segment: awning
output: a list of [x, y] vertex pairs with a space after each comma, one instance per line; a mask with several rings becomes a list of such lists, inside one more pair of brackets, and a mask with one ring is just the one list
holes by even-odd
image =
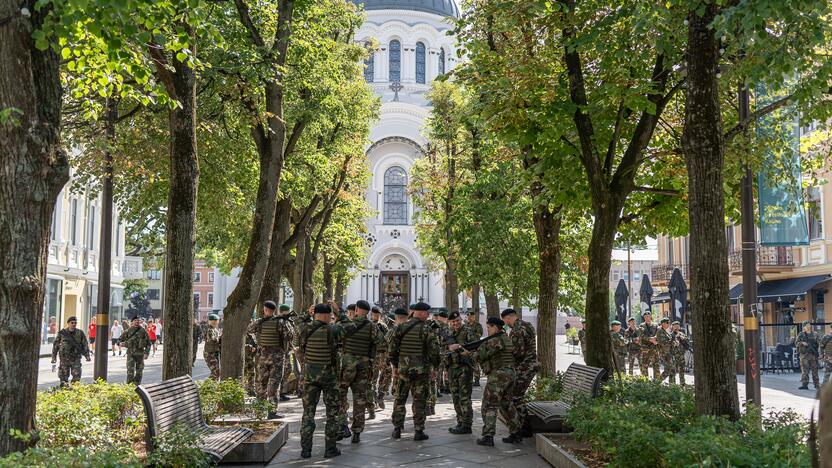
[[659, 294], [652, 298], [651, 303], [654, 304], [662, 303], [666, 303], [670, 302], [670, 296], [668, 292], [663, 292]]
[[[805, 277], [766, 281], [760, 282], [757, 289], [758, 302], [789, 302], [802, 299], [806, 296], [809, 291], [819, 284], [832, 279], [831, 275], [817, 275]], [[735, 302], [742, 299], [742, 284], [738, 284], [731, 289], [730, 294], [731, 300]]]
[[735, 303], [739, 302], [740, 298], [742, 297], [743, 291], [743, 287], [742, 282], [732, 287], [729, 292], [729, 298], [731, 303]]

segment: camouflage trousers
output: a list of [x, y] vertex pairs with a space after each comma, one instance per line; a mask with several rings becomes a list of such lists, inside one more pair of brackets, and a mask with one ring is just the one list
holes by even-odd
[[192, 353], [192, 367], [195, 363], [197, 357], [198, 349], [198, 342], [195, 340], [193, 344]]
[[482, 436], [494, 436], [496, 431], [496, 423], [498, 411], [502, 414], [508, 425], [511, 433], [519, 432], [520, 424], [513, 402], [513, 391], [515, 376], [515, 371], [508, 369], [492, 371], [488, 376], [487, 382], [483, 392], [482, 403], [482, 415], [483, 423]]
[[393, 384], [396, 388], [394, 406], [392, 416], [392, 421], [395, 428], [403, 428], [406, 414], [405, 405], [409, 395], [412, 395], [413, 401], [412, 409], [414, 425], [414, 429], [418, 431], [423, 431], [425, 427], [427, 401], [430, 384], [430, 373], [409, 372], [405, 369], [399, 371], [397, 381]]
[[473, 409], [471, 400], [473, 379], [473, 368], [470, 366], [451, 366], [448, 373], [450, 391], [455, 409], [457, 425], [462, 427], [471, 428], [473, 421]]
[[144, 361], [144, 354], [140, 353], [139, 354], [129, 353], [126, 358], [127, 374], [127, 383], [132, 383], [136, 385], [140, 385], [143, 377]]
[[280, 386], [280, 394], [282, 395], [288, 393], [288, 389], [290, 384], [290, 380], [292, 373], [292, 361], [293, 357], [292, 354], [288, 352], [284, 354], [283, 369]]
[[[386, 353], [378, 353], [375, 359], [371, 370], [371, 374], [367, 391], [367, 407], [370, 412], [375, 412], [377, 407], [383, 408], [383, 399], [386, 393], [385, 370], [390, 367], [387, 362]], [[377, 399], [381, 400], [377, 405]]]
[[219, 352], [211, 352], [203, 351], [203, 357], [210, 371], [210, 378], [215, 380], [219, 380], [220, 374]]
[[625, 365], [626, 359], [626, 354], [619, 353], [617, 352], [613, 352], [613, 357], [616, 371], [622, 374], [626, 374], [626, 369]]
[[825, 360], [824, 362], [825, 374], [824, 372], [823, 384], [824, 384], [829, 380], [830, 376], [832, 373], [832, 361], [830, 360]]
[[675, 352], [671, 353], [672, 359], [671, 371], [669, 377], [669, 383], [676, 383], [676, 376], [678, 375], [679, 384], [685, 385], [685, 357], [684, 353]]
[[637, 350], [630, 349], [628, 352], [628, 367], [627, 371], [629, 375], [633, 375], [635, 367], [635, 361], [638, 360], [640, 367], [642, 363], [641, 349], [635, 349]]
[[316, 409], [322, 394], [326, 410], [325, 439], [325, 448], [332, 448], [336, 447], [336, 439], [338, 432], [338, 416], [340, 409], [340, 392], [338, 386], [338, 369], [325, 365], [311, 364], [304, 366], [304, 387], [302, 396], [303, 410], [300, 432], [302, 449], [311, 450], [314, 431], [316, 427], [315, 418]]
[[365, 415], [367, 407], [367, 394], [371, 371], [371, 361], [366, 357], [358, 357], [345, 355], [342, 364], [340, 375], [340, 404], [339, 423], [344, 426], [347, 422], [347, 412], [350, 405], [348, 397], [348, 391], [352, 391], [353, 403], [352, 424], [351, 428], [353, 432], [361, 433], [364, 429], [365, 423]]
[[804, 385], [808, 385], [809, 379], [809, 374], [811, 371], [812, 380], [814, 385], [818, 387], [819, 383], [818, 362], [817, 357], [811, 354], [800, 354], [801, 378], [801, 383]]
[[256, 366], [257, 351], [256, 347], [248, 346], [245, 347], [244, 382], [244, 386], [246, 391], [250, 393], [255, 393], [255, 388]]
[[649, 369], [652, 367], [654, 379], [661, 380], [661, 374], [659, 364], [659, 350], [657, 346], [651, 347], [644, 347], [641, 349], [640, 364], [640, 369], [641, 373], [644, 377], [649, 378]]
[[477, 381], [481, 379], [482, 372], [481, 374], [481, 369], [480, 365], [478, 361], [475, 361], [473, 375], [473, 379]]
[[527, 411], [524, 399], [526, 393], [532, 381], [539, 371], [540, 365], [537, 361], [530, 363], [525, 363], [520, 365], [515, 368], [515, 378], [512, 393], [512, 403], [517, 414], [518, 420], [522, 426], [524, 424], [527, 416]]
[[675, 372], [675, 363], [672, 355], [670, 349], [659, 349], [659, 355], [660, 363], [663, 368], [661, 375], [659, 380], [671, 379], [672, 382], [673, 376]]
[[278, 347], [262, 347], [259, 351], [257, 362], [257, 397], [262, 400], [268, 400], [277, 406], [278, 400], [277, 395], [283, 373], [284, 365], [283, 366], [285, 352]]
[[61, 356], [58, 368], [58, 375], [61, 386], [67, 386], [69, 383], [69, 377], [72, 376], [72, 382], [76, 382], [80, 381], [82, 368], [81, 365], [81, 360], [80, 356], [75, 358]]

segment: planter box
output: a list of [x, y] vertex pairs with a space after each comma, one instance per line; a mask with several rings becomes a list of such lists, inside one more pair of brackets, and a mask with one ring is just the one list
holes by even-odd
[[561, 448], [554, 442], [550, 438], [556, 439], [561, 438], [571, 437], [571, 435], [558, 433], [554, 434], [545, 434], [539, 433], [535, 435], [537, 453], [549, 463], [556, 468], [588, 468], [586, 466], [567, 451]]
[[279, 428], [275, 430], [267, 440], [263, 441], [251, 442], [247, 441], [237, 447], [223, 458], [221, 464], [232, 463], [249, 463], [268, 464], [288, 439], [288, 423], [283, 423]]

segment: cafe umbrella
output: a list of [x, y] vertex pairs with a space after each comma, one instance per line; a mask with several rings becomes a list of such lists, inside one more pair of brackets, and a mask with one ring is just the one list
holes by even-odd
[[619, 282], [614, 295], [616, 308], [616, 319], [623, 324], [627, 324], [627, 318], [629, 313], [628, 306], [629, 292], [625, 282], [622, 278]]
[[674, 268], [668, 285], [668, 289], [670, 293], [672, 316], [672, 320], [678, 320], [684, 328], [686, 321], [687, 287], [681, 272], [678, 268]]
[[652, 299], [654, 292], [648, 275], [643, 275], [641, 284], [639, 292], [640, 299], [641, 313], [651, 310], [652, 303]]

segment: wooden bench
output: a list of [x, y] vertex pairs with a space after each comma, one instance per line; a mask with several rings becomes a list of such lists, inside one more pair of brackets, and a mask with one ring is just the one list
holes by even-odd
[[190, 376], [186, 375], [155, 384], [141, 385], [136, 388], [144, 407], [147, 419], [146, 443], [148, 454], [154, 449], [154, 442], [156, 437], [170, 430], [174, 425], [179, 424], [192, 430], [200, 435], [200, 449], [207, 454], [217, 463], [227, 454], [250, 437], [253, 431], [247, 428], [233, 427], [219, 427], [206, 425], [203, 415], [197, 386]]
[[561, 401], [534, 401], [526, 404], [528, 415], [527, 420], [528, 428], [533, 432], [567, 432], [568, 428], [564, 425], [564, 420], [575, 398], [581, 395], [587, 395], [594, 399], [600, 392], [601, 383], [606, 372], [603, 368], [597, 368], [575, 363], [572, 363], [563, 376], [563, 387]]

